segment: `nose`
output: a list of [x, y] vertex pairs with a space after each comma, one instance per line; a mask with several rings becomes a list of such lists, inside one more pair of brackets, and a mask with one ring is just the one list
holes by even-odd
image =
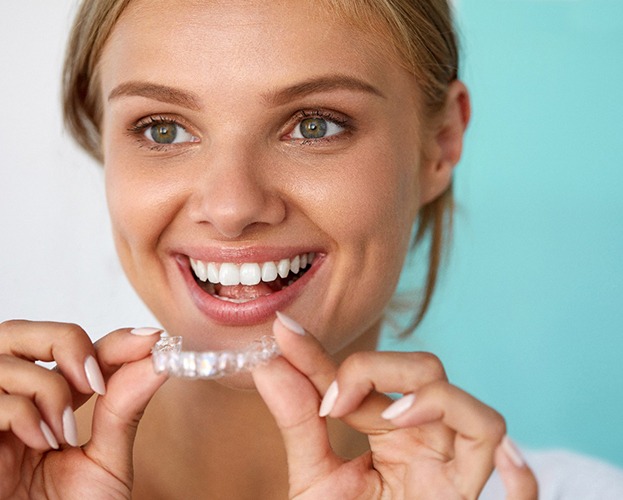
[[235, 146], [230, 146], [219, 151], [211, 150], [201, 162], [197, 177], [193, 182], [191, 195], [189, 201], [191, 218], [195, 223], [209, 224], [222, 236], [229, 239], [241, 237], [245, 233], [262, 225], [277, 225], [285, 218], [286, 212], [285, 202], [264, 165], [260, 154], [253, 154]]

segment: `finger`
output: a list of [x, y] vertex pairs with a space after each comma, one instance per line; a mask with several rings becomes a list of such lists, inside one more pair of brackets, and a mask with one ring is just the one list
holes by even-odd
[[7, 438], [7, 435], [2, 436], [4, 432], [10, 432], [29, 448], [42, 451], [59, 448], [58, 442], [51, 430], [32, 401], [28, 398], [23, 396], [15, 395], [0, 394], [0, 431], [3, 440]]
[[72, 395], [69, 385], [62, 375], [30, 362], [5, 354], [0, 354], [0, 390], [7, 394], [25, 397], [30, 400], [40, 413], [42, 418], [48, 424], [57, 440], [74, 446], [78, 446], [76, 425], [72, 407]]
[[157, 390], [166, 380], [165, 376], [155, 374], [150, 355], [151, 346], [158, 340], [158, 335], [140, 336], [130, 334], [127, 328], [110, 334], [97, 345], [98, 356], [105, 375], [112, 373], [107, 382], [106, 395], [98, 397], [94, 408], [91, 440], [83, 447], [87, 455], [119, 478], [129, 480], [132, 472], [132, 450], [138, 424], [147, 405]]
[[264, 366], [257, 367], [252, 373], [256, 387], [272, 414], [282, 434], [287, 456], [290, 485], [290, 496], [295, 496], [333, 471], [342, 463], [331, 449], [325, 421], [318, 414], [319, 397], [316, 390], [308, 379], [283, 358], [279, 357]]
[[[273, 324], [273, 332], [276, 338], [283, 356], [301, 373], [309, 379], [319, 394], [325, 396], [337, 373], [337, 366], [323, 347], [310, 333], [306, 332], [295, 321], [280, 313]], [[355, 429], [363, 433], [371, 435], [386, 432], [394, 428], [392, 424], [379, 416], [391, 400], [383, 394], [371, 393], [355, 412], [345, 415], [342, 420]], [[330, 393], [326, 396], [326, 400], [338, 398], [339, 394], [339, 388], [334, 384]], [[329, 406], [323, 400], [323, 407], [331, 406], [333, 402], [328, 400]], [[323, 408], [322, 415], [326, 414]]]
[[157, 328], [121, 328], [112, 332], [98, 340], [95, 345], [97, 359], [105, 379], [108, 379], [119, 367], [128, 362], [142, 359], [149, 355], [162, 330]]
[[331, 416], [338, 418], [355, 410], [371, 392], [391, 393], [410, 393], [425, 385], [438, 380], [448, 381], [443, 366], [437, 357], [429, 353], [417, 352], [379, 352], [367, 351], [356, 353], [348, 357], [339, 367], [336, 377], [337, 384], [340, 389], [339, 394], [330, 412]]
[[[386, 419], [382, 418], [383, 412], [391, 403], [392, 399], [374, 396], [379, 405], [375, 406], [368, 404], [366, 409], [361, 408], [375, 393], [402, 393], [413, 392], [435, 381], [447, 381], [446, 373], [439, 359], [432, 354], [420, 352], [358, 352], [348, 357], [337, 370], [336, 383], [339, 388], [339, 396], [329, 414], [334, 417], [341, 418], [358, 410], [362, 418], [366, 416], [368, 421], [378, 429], [389, 429]], [[454, 455], [454, 432], [441, 422], [433, 422], [418, 426], [418, 440], [439, 454], [440, 459], [451, 459]]]
[[76, 325], [72, 324], [49, 322], [34, 322], [19, 320], [13, 320], [0, 324], [0, 353], [8, 354], [31, 361], [53, 361], [57, 363], [58, 369], [69, 382], [71, 387], [83, 394], [91, 394], [103, 388], [95, 385], [101, 378], [97, 366], [93, 361], [95, 352], [91, 340], [84, 330]]
[[474, 496], [481, 490], [493, 469], [494, 452], [506, 431], [505, 421], [497, 412], [461, 389], [442, 381], [437, 381], [423, 387], [415, 393], [406, 396], [396, 402], [384, 412], [384, 416], [400, 427], [420, 426], [424, 424], [439, 421], [455, 432], [454, 445], [454, 458], [449, 464], [454, 471], [455, 483], [460, 491], [468, 497]]
[[506, 500], [536, 500], [538, 497], [538, 486], [537, 481], [533, 473], [526, 463], [521, 453], [517, 447], [508, 436], [505, 436], [495, 452], [495, 466], [504, 484], [507, 496]]

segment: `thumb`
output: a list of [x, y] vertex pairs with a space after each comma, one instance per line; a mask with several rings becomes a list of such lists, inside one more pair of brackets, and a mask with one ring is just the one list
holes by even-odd
[[536, 500], [538, 497], [538, 486], [536, 478], [526, 463], [518, 448], [508, 436], [505, 436], [495, 452], [495, 466], [504, 484], [506, 492], [506, 500]]
[[282, 434], [287, 456], [290, 486], [290, 497], [295, 497], [337, 469], [343, 463], [331, 449], [325, 419], [318, 416], [319, 404], [319, 395], [309, 380], [286, 360], [279, 356], [267, 365], [256, 367], [252, 373], [256, 387], [272, 414]]
[[133, 470], [132, 451], [139, 422], [147, 405], [157, 390], [166, 380], [166, 376], [154, 374], [150, 353], [151, 348], [158, 338], [157, 334], [144, 337], [129, 335], [127, 329], [114, 332], [98, 343], [98, 358], [106, 374], [112, 366], [121, 366], [107, 379], [106, 394], [98, 397], [94, 408], [91, 439], [84, 447], [85, 454], [120, 480], [130, 482]]

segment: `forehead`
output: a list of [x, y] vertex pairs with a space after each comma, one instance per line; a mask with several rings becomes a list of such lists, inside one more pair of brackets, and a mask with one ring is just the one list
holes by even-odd
[[216, 87], [233, 90], [239, 82], [247, 85], [252, 81], [259, 88], [279, 87], [297, 79], [303, 80], [322, 74], [340, 73], [349, 76], [363, 76], [381, 86], [391, 86], [397, 78], [408, 79], [411, 94], [415, 83], [393, 56], [394, 52], [389, 41], [339, 16], [322, 1], [295, 0], [281, 1], [193, 1], [133, 0], [122, 14], [105, 46], [99, 66], [104, 93], [125, 80], [135, 79], [164, 82], [173, 86], [181, 86], [214, 93]]

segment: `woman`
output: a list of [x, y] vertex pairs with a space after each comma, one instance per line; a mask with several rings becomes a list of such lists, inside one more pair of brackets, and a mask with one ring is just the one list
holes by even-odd
[[[450, 184], [470, 114], [468, 92], [457, 78], [457, 54], [446, 2], [303, 2], [171, 2], [135, 0], [84, 2], [70, 42], [65, 73], [65, 108], [68, 124], [79, 142], [103, 163], [115, 244], [125, 271], [136, 290], [170, 335], [183, 335], [185, 348], [196, 350], [243, 349], [263, 335], [274, 334], [282, 355], [252, 372], [212, 381], [190, 381], [154, 374], [150, 354], [160, 328], [120, 329], [93, 345], [84, 331], [75, 325], [8, 321], [0, 327], [2, 460], [1, 497], [198, 498], [477, 498], [495, 463], [506, 482], [509, 498], [536, 498], [536, 482], [507, 437], [501, 415], [449, 383], [437, 358], [425, 353], [374, 353], [380, 328], [417, 225], [417, 240], [431, 232], [430, 267], [420, 320], [432, 292], [451, 201]], [[51, 373], [31, 361], [54, 360], [59, 368]], [[405, 394], [394, 403], [382, 393]], [[77, 424], [72, 411], [82, 406]]]

